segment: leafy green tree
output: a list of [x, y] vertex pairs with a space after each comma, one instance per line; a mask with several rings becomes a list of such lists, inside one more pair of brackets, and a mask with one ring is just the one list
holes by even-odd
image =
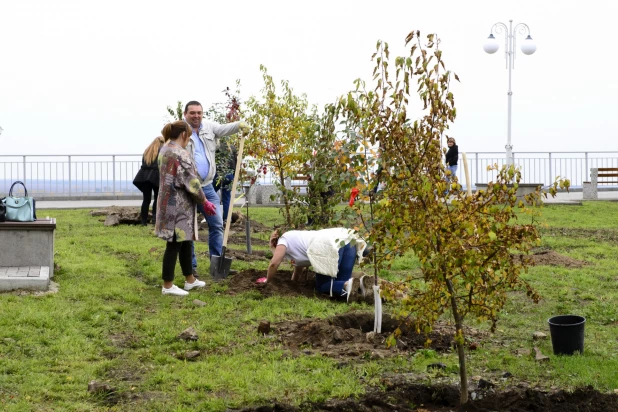
[[292, 204], [293, 214], [308, 224], [314, 229], [332, 227], [337, 224], [336, 220], [335, 207], [342, 202], [342, 194], [338, 182], [341, 177], [341, 169], [338, 159], [336, 148], [338, 144], [335, 123], [335, 106], [330, 104], [325, 106], [322, 114], [318, 114], [317, 109], [313, 109], [311, 116], [313, 123], [313, 133], [306, 133], [301, 136], [303, 146], [309, 148], [311, 152], [310, 162], [305, 163], [301, 172], [308, 176], [306, 197]]
[[[390, 57], [387, 44], [379, 41], [373, 58], [376, 63], [374, 74], [375, 88], [368, 90], [364, 82], [357, 81], [355, 90], [339, 101], [339, 112], [355, 135], [363, 138], [342, 147], [350, 158], [363, 159], [358, 154], [358, 142], [365, 140], [370, 147], [379, 146], [380, 162], [385, 189], [372, 202], [373, 224], [366, 226], [368, 240], [375, 245], [377, 251], [376, 266], [387, 268], [394, 257], [412, 250], [420, 260], [421, 276], [409, 275], [403, 283], [396, 284], [385, 291], [385, 297], [403, 296], [398, 302], [400, 314], [413, 320], [418, 331], [429, 333], [437, 320], [443, 315], [451, 315], [455, 324], [455, 339], [460, 366], [461, 404], [468, 402], [464, 322], [470, 316], [482, 321], [490, 321], [494, 329], [509, 290], [522, 289], [535, 303], [539, 298], [537, 292], [519, 276], [527, 270], [529, 261], [515, 255], [527, 253], [541, 242], [535, 220], [537, 209], [532, 207], [542, 194], [539, 190], [522, 201], [517, 199], [516, 190], [521, 178], [521, 171], [513, 167], [491, 167], [498, 175], [486, 190], [467, 196], [456, 178], [445, 169], [441, 142], [456, 116], [454, 97], [450, 89], [452, 79], [458, 77], [446, 69], [437, 37], [431, 34], [423, 42], [417, 30], [406, 37], [406, 45], [411, 45], [409, 56], [394, 58], [394, 75], [389, 70]], [[417, 93], [423, 110], [420, 118], [412, 122], [408, 111], [411, 99]], [[554, 195], [559, 186], [568, 189], [569, 180], [557, 180], [548, 191]], [[360, 178], [361, 196], [368, 198], [367, 181]], [[362, 170], [360, 159], [350, 164], [353, 169]], [[390, 341], [398, 336], [397, 330]]]
[[296, 96], [287, 81], [281, 81], [281, 91], [279, 95], [275, 83], [265, 67], [261, 66], [261, 70], [264, 83], [261, 98], [251, 97], [247, 103], [248, 113], [247, 120], [252, 130], [246, 142], [247, 152], [254, 160], [257, 170], [270, 171], [275, 178], [275, 183], [282, 194], [283, 205], [282, 210], [286, 223], [290, 227], [296, 227], [300, 225], [299, 219], [295, 217], [292, 205], [299, 196], [299, 191], [286, 187], [286, 178], [293, 179], [296, 174], [302, 171], [304, 166], [311, 159], [311, 148], [305, 144], [309, 136], [314, 136], [315, 128], [315, 123], [308, 111], [309, 105], [305, 95]]
[[177, 101], [177, 104], [175, 108], [170, 107], [172, 106], [167, 106], [167, 111], [170, 116], [173, 120], [174, 121], [179, 121], [184, 119], [184, 106], [182, 102], [183, 101]]

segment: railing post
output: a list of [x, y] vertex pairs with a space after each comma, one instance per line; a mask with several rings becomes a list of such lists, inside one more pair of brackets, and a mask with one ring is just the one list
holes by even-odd
[[589, 172], [590, 173], [588, 165], [588, 152], [585, 152], [585, 176], [583, 181], [589, 181], [590, 176]]
[[115, 172], [115, 155], [113, 155], [112, 158], [112, 164], [113, 168], [112, 172], [113, 184], [113, 194], [115, 197], [116, 193], [116, 189]]
[[69, 187], [69, 196], [71, 195], [72, 191], [72, 182], [71, 163], [71, 157], [69, 154], [68, 159], [68, 169]]
[[25, 185], [27, 183], [26, 180], [26, 157], [24, 154], [23, 159], [23, 174], [22, 179]]
[[478, 182], [479, 182], [479, 175], [478, 170], [479, 166], [478, 153], [477, 151], [475, 154], [475, 183]]
[[552, 155], [550, 151], [549, 154], [549, 182], [546, 182], [546, 185], [550, 185], [553, 181], [552, 174]]

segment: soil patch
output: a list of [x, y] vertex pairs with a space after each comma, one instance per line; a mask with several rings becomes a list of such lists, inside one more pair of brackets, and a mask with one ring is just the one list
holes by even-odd
[[[261, 261], [269, 261], [272, 256], [272, 252], [268, 251], [260, 250], [252, 250], [251, 254], [247, 254], [246, 250], [230, 249], [226, 249], [226, 257], [230, 257], [238, 260], [250, 262]], [[207, 252], [203, 254], [209, 259]]]
[[449, 411], [470, 412], [508, 411], [513, 412], [605, 412], [618, 410], [618, 395], [601, 394], [590, 387], [576, 390], [572, 393], [561, 391], [550, 393], [527, 389], [520, 389], [503, 392], [486, 392], [480, 397], [459, 408], [459, 392], [456, 386], [431, 386], [401, 383], [391, 384], [385, 382], [385, 389], [369, 388], [366, 394], [357, 399], [329, 400], [322, 403], [307, 403], [297, 407], [276, 403], [266, 406], [242, 409], [243, 412], [257, 412], [336, 411], [382, 412], [391, 411], [405, 412], [410, 411], [445, 412]]
[[[452, 351], [455, 327], [445, 322], [438, 322], [428, 336], [416, 333], [415, 329], [383, 313], [381, 333], [374, 333], [374, 314], [366, 312], [350, 312], [327, 319], [307, 319], [299, 321], [287, 321], [274, 325], [273, 329], [282, 344], [294, 350], [299, 350], [306, 354], [319, 353], [325, 356], [345, 361], [350, 358], [373, 359], [380, 359], [405, 353], [415, 352], [419, 349], [432, 349], [438, 352]], [[473, 341], [478, 341], [487, 336], [487, 332], [466, 328], [465, 333], [467, 338]], [[386, 342], [387, 338], [398, 328], [401, 332], [394, 345], [387, 347]]]
[[540, 249], [533, 251], [532, 255], [517, 255], [521, 259], [527, 259], [531, 260], [533, 264], [537, 266], [541, 265], [554, 266], [559, 266], [569, 268], [580, 268], [588, 264], [587, 262], [577, 260], [560, 254], [550, 249]]
[[[107, 226], [116, 226], [122, 224], [129, 224], [134, 225], [141, 224], [140, 211], [140, 207], [131, 207], [112, 206], [101, 209], [90, 211], [91, 216], [105, 216], [104, 225]], [[149, 213], [150, 219], [152, 215]]]
[[614, 229], [596, 229], [574, 228], [570, 228], [550, 227], [541, 229], [542, 235], [559, 236], [574, 238], [584, 238], [595, 241], [618, 243], [618, 230]]
[[[241, 293], [251, 291], [257, 291], [266, 297], [273, 296], [291, 296], [322, 297], [315, 292], [315, 276], [311, 271], [305, 278], [301, 278], [298, 282], [291, 281], [292, 271], [278, 270], [273, 281], [265, 284], [259, 284], [255, 282], [260, 278], [266, 277], [268, 271], [260, 270], [250, 269], [229, 277], [228, 291], [233, 294]], [[331, 299], [327, 295], [323, 298]]]

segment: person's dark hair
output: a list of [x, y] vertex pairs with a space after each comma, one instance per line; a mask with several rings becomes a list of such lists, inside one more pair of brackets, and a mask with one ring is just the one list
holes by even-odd
[[184, 114], [186, 114], [188, 110], [188, 107], [192, 105], [197, 105], [201, 107], [202, 107], [201, 103], [200, 103], [197, 101], [189, 101], [185, 106]]
[[186, 133], [190, 135], [192, 134], [192, 130], [190, 126], [184, 121], [177, 121], [175, 122], [166, 124], [161, 132], [163, 137], [164, 137], [165, 141], [172, 140], [176, 140], [182, 133]]

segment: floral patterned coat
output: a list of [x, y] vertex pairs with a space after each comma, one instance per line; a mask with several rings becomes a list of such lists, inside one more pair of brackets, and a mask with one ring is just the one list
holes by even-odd
[[173, 241], [175, 233], [175, 241], [186, 241], [197, 240], [197, 217], [196, 204], [204, 204], [206, 199], [201, 187], [195, 166], [190, 153], [172, 140], [161, 149], [158, 159], [160, 178], [155, 231], [156, 236], [167, 241]]

